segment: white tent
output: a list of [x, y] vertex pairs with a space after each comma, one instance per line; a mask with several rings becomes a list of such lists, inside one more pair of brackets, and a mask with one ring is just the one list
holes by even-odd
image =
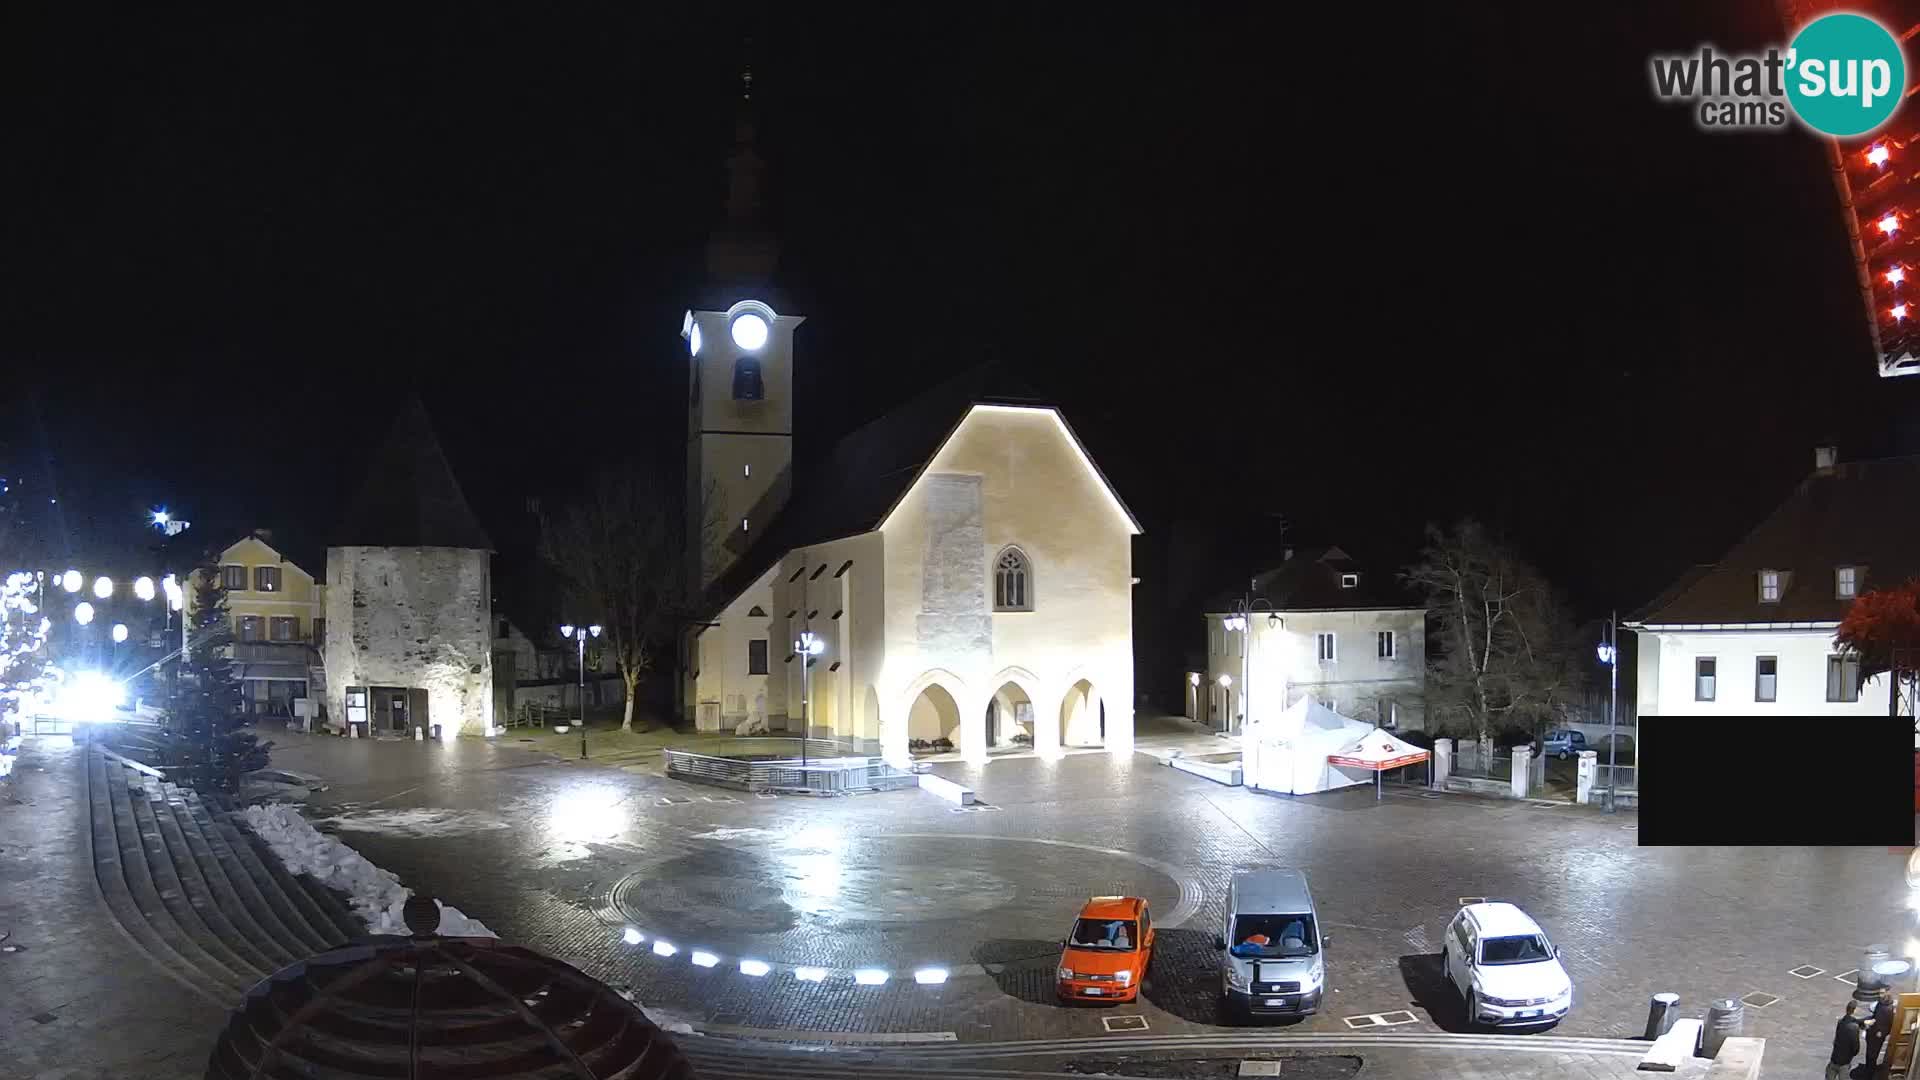
[[1347, 718], [1305, 697], [1273, 719], [1251, 723], [1242, 738], [1242, 763], [1244, 783], [1250, 788], [1293, 794], [1306, 794], [1364, 783], [1372, 779], [1371, 771], [1332, 766], [1327, 759], [1355, 746], [1375, 728], [1369, 724]]
[[1337, 772], [1369, 774], [1373, 776], [1376, 788], [1376, 800], [1380, 797], [1381, 776], [1385, 771], [1429, 760], [1430, 756], [1428, 751], [1400, 739], [1385, 730], [1375, 729], [1360, 738], [1354, 746], [1330, 755], [1329, 763]]

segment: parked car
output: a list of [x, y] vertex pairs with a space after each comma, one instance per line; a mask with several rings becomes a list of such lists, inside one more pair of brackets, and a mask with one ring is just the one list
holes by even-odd
[[1154, 937], [1148, 901], [1137, 897], [1101, 896], [1091, 898], [1083, 907], [1064, 946], [1057, 972], [1057, 993], [1061, 1000], [1136, 1000], [1150, 963]]
[[1540, 926], [1513, 903], [1485, 902], [1461, 907], [1447, 930], [1442, 953], [1443, 971], [1463, 1000], [1468, 1023], [1501, 1026], [1534, 1025], [1557, 1022], [1571, 1010], [1572, 981], [1559, 960], [1559, 950], [1553, 946]]
[[1223, 951], [1223, 994], [1229, 1013], [1235, 1016], [1266, 1015], [1309, 1015], [1319, 1010], [1325, 987], [1324, 947], [1332, 939], [1321, 932], [1317, 911], [1304, 874], [1297, 870], [1272, 870], [1236, 874], [1232, 880], [1222, 933], [1216, 936], [1215, 947]]
[[1568, 729], [1556, 729], [1548, 731], [1542, 741], [1541, 748], [1543, 754], [1552, 756], [1563, 760], [1574, 756], [1588, 749], [1585, 733], [1576, 730]]

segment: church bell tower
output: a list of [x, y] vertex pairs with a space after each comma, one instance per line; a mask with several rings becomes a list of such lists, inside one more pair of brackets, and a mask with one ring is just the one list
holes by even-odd
[[793, 403], [792, 351], [794, 332], [804, 317], [775, 310], [774, 282], [779, 248], [765, 217], [763, 191], [764, 165], [756, 149], [751, 67], [742, 72], [728, 182], [725, 221], [708, 242], [706, 304], [685, 314], [681, 333], [690, 364], [688, 479], [689, 576], [700, 592], [726, 571], [785, 505], [792, 459]]

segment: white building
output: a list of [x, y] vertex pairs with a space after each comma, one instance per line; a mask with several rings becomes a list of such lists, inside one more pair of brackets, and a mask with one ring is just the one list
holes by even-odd
[[1884, 673], [1860, 684], [1858, 661], [1836, 646], [1833, 635], [1856, 595], [1880, 585], [1898, 584], [1920, 571], [1920, 457], [1838, 464], [1833, 447], [1815, 451], [1815, 469], [1780, 506], [1717, 563], [1695, 568], [1625, 625], [1639, 634], [1637, 694], [1639, 716], [1738, 716], [1774, 713], [1790, 716], [1888, 716], [1890, 683]]
[[[1218, 730], [1238, 732], [1246, 721], [1274, 718], [1301, 698], [1310, 698], [1346, 717], [1389, 728], [1418, 729], [1425, 725], [1425, 609], [1401, 584], [1394, 570], [1363, 567], [1337, 547], [1287, 551], [1282, 565], [1254, 576], [1250, 604], [1245, 591], [1223, 593], [1209, 602], [1206, 620], [1208, 636], [1207, 671], [1189, 673], [1189, 713]], [[1249, 605], [1251, 617], [1240, 614]]]
[[494, 723], [491, 612], [490, 543], [460, 491], [422, 405], [416, 398], [405, 408], [374, 461], [369, 478], [327, 550], [324, 641], [328, 718], [333, 727], [364, 719], [369, 734], [402, 736], [440, 724], [444, 734], [489, 735]]
[[[710, 301], [682, 322], [691, 368], [688, 480], [690, 529], [720, 521], [722, 542], [690, 545], [690, 573], [711, 617], [688, 635], [682, 656], [683, 706], [700, 730], [809, 732], [903, 764], [914, 751], [953, 747], [978, 762], [997, 749], [1091, 746], [1128, 753], [1133, 735], [1131, 539], [1140, 529], [1055, 407], [991, 396], [984, 368], [952, 379], [850, 435], [809, 468], [796, 468], [793, 443], [795, 332], [804, 319], [786, 310], [771, 284], [778, 248], [760, 224], [760, 171], [744, 96], [730, 176], [727, 223], [709, 248]], [[819, 642], [811, 657], [797, 646], [804, 639]]]

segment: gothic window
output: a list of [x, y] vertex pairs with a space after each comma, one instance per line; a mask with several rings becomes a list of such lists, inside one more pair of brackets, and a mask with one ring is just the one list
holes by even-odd
[[733, 373], [732, 392], [733, 399], [739, 401], [761, 401], [764, 397], [764, 388], [760, 360], [752, 357], [741, 357], [735, 360]]
[[1002, 551], [996, 560], [994, 571], [994, 609], [1000, 611], [1031, 611], [1033, 607], [1033, 576], [1029, 559], [1017, 547], [1008, 547]]

